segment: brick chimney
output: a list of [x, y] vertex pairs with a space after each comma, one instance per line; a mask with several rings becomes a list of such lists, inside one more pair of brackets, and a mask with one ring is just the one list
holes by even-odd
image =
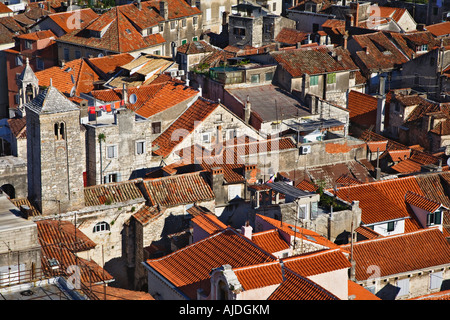
[[223, 168], [219, 167], [215, 167], [210, 170], [211, 177], [211, 188], [215, 195], [216, 203], [217, 205], [226, 203], [226, 195], [224, 183], [224, 177]]
[[350, 8], [353, 15], [353, 26], [358, 27], [359, 25], [359, 6], [360, 6], [358, 2], [351, 2], [350, 4]]

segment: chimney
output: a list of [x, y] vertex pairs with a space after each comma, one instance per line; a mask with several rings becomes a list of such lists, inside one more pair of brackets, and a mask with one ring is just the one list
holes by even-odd
[[223, 169], [220, 167], [215, 167], [211, 169], [211, 188], [214, 193], [217, 205], [224, 204], [226, 201], [226, 194], [224, 184], [224, 176]]
[[20, 209], [21, 214], [23, 218], [28, 220], [28, 219], [30, 215], [31, 209], [26, 205], [21, 205], [19, 209]]
[[127, 104], [128, 102], [128, 96], [127, 87], [125, 83], [123, 83], [122, 98], [124, 102], [124, 104]]
[[138, 9], [139, 10], [143, 9], [142, 8], [141, 0], [136, 0], [136, 5]]
[[359, 3], [357, 2], [354, 2], [350, 3], [350, 8], [353, 15], [353, 25], [354, 27], [358, 27], [359, 25]]
[[222, 26], [226, 26], [228, 23], [228, 18], [229, 12], [225, 11], [223, 12], [222, 13]]
[[246, 237], [251, 240], [252, 238], [252, 232], [253, 228], [250, 225], [248, 220], [247, 220], [245, 225], [241, 227], [241, 234], [242, 234]]
[[383, 74], [379, 76], [379, 90], [378, 94], [381, 96], [385, 96], [385, 89], [386, 75]]
[[168, 5], [167, 1], [163, 0], [161, 0], [159, 3], [159, 7], [160, 15], [165, 19], [163, 20], [168, 20]]
[[249, 96], [247, 96], [247, 98], [244, 110], [245, 114], [244, 115], [244, 121], [248, 124], [250, 119], [251, 111], [251, 104], [249, 100]]
[[385, 95], [380, 95], [378, 98], [377, 105], [377, 109], [376, 128], [376, 133], [380, 134], [384, 132], [385, 112], [385, 107], [386, 99]]

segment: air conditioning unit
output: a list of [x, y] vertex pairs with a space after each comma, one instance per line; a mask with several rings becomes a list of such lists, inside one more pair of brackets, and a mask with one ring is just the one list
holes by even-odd
[[185, 71], [183, 70], [178, 70], [178, 76], [182, 76], [185, 75]]
[[311, 153], [311, 146], [309, 145], [305, 145], [307, 146], [303, 146], [300, 148], [301, 154], [307, 154]]

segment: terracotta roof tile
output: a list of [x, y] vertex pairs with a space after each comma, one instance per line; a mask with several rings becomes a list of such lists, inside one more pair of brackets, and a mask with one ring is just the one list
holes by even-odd
[[287, 28], [282, 28], [280, 32], [278, 34], [275, 39], [275, 41], [283, 43], [292, 45], [296, 45], [301, 42], [307, 38], [308, 33], [299, 31], [295, 29]]
[[288, 268], [284, 268], [284, 280], [282, 284], [272, 293], [268, 300], [339, 300], [338, 298], [328, 291], [310, 280], [297, 274]]
[[143, 225], [145, 225], [161, 216], [164, 212], [164, 210], [159, 210], [157, 207], [153, 206], [149, 206], [145, 205], [134, 214], [133, 217]]
[[303, 241], [308, 241], [321, 247], [328, 248], [337, 248], [338, 246], [332, 242], [315, 232], [311, 230], [289, 224], [280, 222], [282, 221], [277, 220], [257, 214], [256, 216], [261, 219], [270, 224], [274, 228], [278, 229], [287, 234], [294, 237], [299, 238], [303, 237]]
[[165, 207], [169, 207], [205, 201], [215, 200], [215, 196], [208, 183], [205, 176], [205, 172], [194, 172], [196, 173], [191, 173], [165, 177], [164, 178], [148, 179], [144, 180], [144, 187], [145, 187], [153, 205], [159, 205]]
[[191, 221], [205, 231], [210, 235], [223, 230], [227, 228], [225, 224], [221, 222], [215, 214], [205, 208], [201, 207], [197, 205], [195, 205], [187, 210], [187, 211], [192, 217]]
[[380, 300], [382, 299], [378, 297], [362, 286], [350, 280], [348, 280], [348, 291], [349, 299], [356, 300]]
[[47, 16], [47, 18], [53, 21], [67, 33], [73, 30], [82, 28], [95, 19], [99, 17], [91, 8], [82, 9], [68, 12], [54, 13]]
[[377, 98], [357, 91], [351, 90], [348, 95], [348, 103], [347, 108], [350, 112], [349, 113], [350, 121], [362, 125], [370, 126], [376, 123], [377, 108], [378, 102]]
[[8, 6], [1, 2], [0, 5], [0, 13], [4, 14], [5, 13], [11, 13], [12, 15], [13, 11], [14, 10], [11, 10]]
[[84, 192], [85, 202], [86, 206], [97, 206], [106, 204], [126, 202], [127, 201], [139, 199], [145, 199], [137, 184], [142, 180], [138, 179], [136, 180], [132, 180], [126, 181], [93, 186], [88, 187], [84, 188]]
[[444, 290], [446, 291], [441, 291], [421, 296], [411, 299], [409, 300], [450, 300], [450, 290]]
[[325, 250], [282, 259], [283, 263], [290, 269], [299, 274], [305, 277], [309, 277], [311, 276], [343, 269], [347, 269], [351, 267], [351, 265], [347, 257], [342, 253], [340, 249], [334, 249], [330, 250]]
[[50, 30], [45, 30], [41, 31], [38, 31], [30, 33], [28, 33], [17, 36], [17, 38], [22, 39], [33, 40], [35, 41], [43, 39], [52, 38], [56, 38], [56, 35]]
[[273, 229], [271, 230], [254, 233], [252, 235], [252, 241], [260, 247], [266, 251], [272, 253], [272, 254], [281, 251], [286, 250], [290, 248], [290, 244], [284, 239], [277, 229]]
[[269, 286], [280, 284], [283, 282], [282, 269], [281, 264], [277, 261], [265, 263], [232, 269], [238, 279], [244, 290], [248, 291], [254, 289], [263, 288]]
[[[380, 277], [384, 277], [442, 265], [446, 265], [450, 263], [450, 245], [438, 228], [429, 228], [413, 232], [357, 242], [353, 244], [353, 255], [356, 262], [356, 281], [362, 281], [367, 280], [373, 274], [368, 272], [369, 266], [374, 265], [379, 266]], [[350, 245], [345, 245], [341, 247], [346, 250], [350, 249]]]
[[335, 72], [346, 71], [350, 71], [355, 69], [349, 69], [337, 60], [332, 57], [328, 49], [318, 48], [319, 49], [314, 48], [312, 49], [296, 49], [270, 53], [273, 57], [291, 76], [295, 78], [303, 76], [303, 74], [314, 75]]
[[435, 24], [426, 26], [425, 29], [430, 32], [436, 37], [438, 37], [448, 35], [450, 34], [450, 21], [446, 21], [446, 22], [437, 23]]
[[424, 210], [428, 212], [435, 212], [441, 205], [442, 204], [430, 199], [429, 199], [424, 196], [422, 196], [410, 191], [408, 191], [405, 195], [405, 201], [410, 205]]
[[273, 256], [263, 251], [255, 245], [249, 240], [232, 229], [228, 228], [205, 239], [197, 242], [164, 257], [158, 259], [146, 260], [147, 265], [157, 272], [189, 297], [195, 299], [197, 295], [197, 289], [201, 288], [205, 289], [209, 288], [210, 272], [214, 269], [226, 264], [228, 264], [233, 268], [253, 265], [277, 260]]
[[[121, 11], [120, 6], [117, 6], [103, 14], [98, 18], [84, 28], [75, 30], [60, 37], [57, 41], [95, 48], [102, 50], [106, 50], [117, 53], [123, 53], [136, 51], [164, 43], [165, 39], [159, 33], [143, 36], [130, 21]], [[103, 35], [99, 38], [92, 36], [89, 30], [99, 31], [101, 28]]]
[[159, 147], [154, 153], [163, 157], [167, 157], [178, 144], [184, 140], [182, 135], [177, 142], [172, 138], [172, 134], [178, 130], [182, 130], [190, 134], [194, 129], [195, 124], [204, 120], [219, 106], [219, 103], [200, 97], [196, 101], [160, 135], [154, 140], [153, 144], [155, 147]]
[[92, 58], [87, 60], [88, 64], [100, 74], [101, 74], [103, 78], [107, 78], [117, 72], [119, 67], [128, 63], [134, 59], [134, 57], [126, 52], [122, 54], [110, 55], [102, 57]]
[[96, 296], [98, 300], [134, 300], [138, 301], [145, 300], [155, 300], [150, 294], [146, 292], [129, 290], [110, 286], [101, 284], [97, 284], [95, 285], [89, 286], [90, 292]]
[[[50, 86], [50, 80], [52, 81], [52, 85], [60, 91], [68, 96], [75, 85], [75, 95], [78, 96], [82, 93], [90, 93], [94, 88], [94, 82], [100, 80], [99, 76], [89, 65], [83, 58], [82, 59], [78, 59], [67, 62], [63, 67], [55, 66], [36, 72], [35, 74], [39, 81], [39, 85], [44, 86]], [[73, 76], [74, 82], [71, 81]]]
[[[406, 205], [404, 196], [408, 191], [412, 191], [418, 194], [424, 195], [413, 175], [409, 177], [379, 181], [357, 185], [342, 187], [337, 189], [336, 195], [347, 202], [358, 201], [362, 212], [361, 219], [365, 225], [402, 218], [409, 218], [410, 214]], [[331, 188], [329, 192], [336, 193]], [[381, 212], [378, 208], [384, 208]]]
[[207, 42], [203, 40], [198, 41], [188, 42], [181, 46], [177, 48], [177, 53], [190, 54], [211, 53], [217, 51], [217, 49]]
[[7, 120], [9, 126], [12, 133], [17, 139], [26, 138], [26, 117], [21, 117], [23, 118], [12, 118]]

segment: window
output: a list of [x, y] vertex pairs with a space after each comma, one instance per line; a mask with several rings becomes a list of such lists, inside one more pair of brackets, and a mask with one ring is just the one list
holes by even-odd
[[276, 11], [276, 3], [275, 1], [272, 5], [272, 11]]
[[430, 213], [428, 214], [427, 219], [427, 226], [434, 225], [440, 225], [441, 223], [441, 213], [439, 210], [438, 212]]
[[176, 21], [171, 21], [170, 24], [170, 29], [173, 30], [175, 29], [176, 25]]
[[327, 75], [327, 84], [332, 84], [336, 83], [336, 73], [331, 73]]
[[391, 232], [394, 231], [395, 227], [395, 222], [393, 221], [389, 222], [388, 221], [387, 228], [387, 232]]
[[235, 27], [233, 29], [233, 34], [239, 36], [245, 36], [245, 28]]
[[239, 184], [231, 184], [229, 185], [228, 186], [228, 200], [238, 199], [241, 198], [241, 185]]
[[64, 123], [55, 123], [54, 126], [54, 132], [55, 140], [64, 140], [65, 138], [65, 128]]
[[260, 75], [258, 74], [253, 74], [255, 75], [251, 75], [251, 83], [259, 83], [260, 81]]
[[36, 58], [36, 66], [38, 70], [43, 70], [45, 68], [44, 65], [44, 61], [41, 59], [40, 58]]
[[404, 278], [406, 279], [399, 279], [397, 282], [397, 286], [400, 290], [397, 295], [398, 297], [406, 295], [410, 294], [409, 293], [409, 278]]
[[298, 218], [304, 219], [307, 218], [308, 214], [308, 205], [306, 204], [300, 204], [299, 207]]
[[194, 41], [198, 41], [198, 37], [194, 37], [193, 36], [192, 41], [196, 42]]
[[274, 73], [272, 72], [269, 72], [265, 73], [265, 81], [272, 81], [273, 79], [273, 77]]
[[161, 133], [161, 122], [153, 122], [152, 125], [152, 134], [157, 134]]
[[436, 272], [430, 273], [430, 288], [431, 290], [440, 289], [443, 281], [443, 273], [441, 270], [440, 272]]
[[136, 142], [136, 154], [140, 155], [143, 154], [144, 154], [145, 150], [145, 141], [140, 141]]
[[182, 26], [184, 29], [187, 25], [187, 20], [186, 19], [182, 19]]
[[161, 55], [161, 54], [160, 50], [157, 50], [152, 53], [155, 55]]
[[107, 222], [103, 221], [98, 223], [94, 226], [93, 231], [94, 233], [108, 231], [110, 230], [110, 226]]
[[183, 45], [187, 43], [187, 39], [183, 39], [181, 42], [182, 46]]
[[80, 59], [81, 57], [81, 52], [78, 50], [76, 50], [75, 53], [75, 59]]
[[211, 141], [211, 133], [206, 132], [208, 133], [203, 133], [202, 136], [202, 142], [205, 143], [210, 143]]
[[316, 75], [312, 76], [310, 76], [310, 86], [314, 86], [318, 85], [318, 81], [319, 77]]
[[111, 145], [113, 146], [108, 146], [107, 149], [107, 158], [117, 158], [118, 154], [117, 147], [117, 145]]
[[227, 132], [227, 139], [230, 139], [228, 140], [236, 138], [237, 135], [236, 130], [237, 129], [229, 129]]
[[161, 24], [159, 26], [159, 32], [163, 32], [164, 30], [164, 26], [165, 25]]
[[69, 50], [68, 48], [64, 48], [63, 51], [64, 60], [67, 61], [69, 61]]
[[215, 117], [215, 121], [218, 122], [222, 122], [222, 114], [216, 114]]
[[193, 25], [197, 25], [198, 23], [198, 17], [193, 17]]
[[22, 66], [23, 64], [23, 57], [19, 55], [17, 56], [16, 57], [16, 66]]
[[211, 8], [207, 8], [209, 9], [206, 9], [206, 21], [210, 21], [211, 19]]
[[27, 49], [32, 49], [32, 42], [28, 40], [25, 40], [24, 45], [26, 50]]
[[112, 174], [108, 174], [104, 176], [104, 183], [109, 183], [118, 182], [120, 181], [119, 174], [117, 173], [110, 173]]

